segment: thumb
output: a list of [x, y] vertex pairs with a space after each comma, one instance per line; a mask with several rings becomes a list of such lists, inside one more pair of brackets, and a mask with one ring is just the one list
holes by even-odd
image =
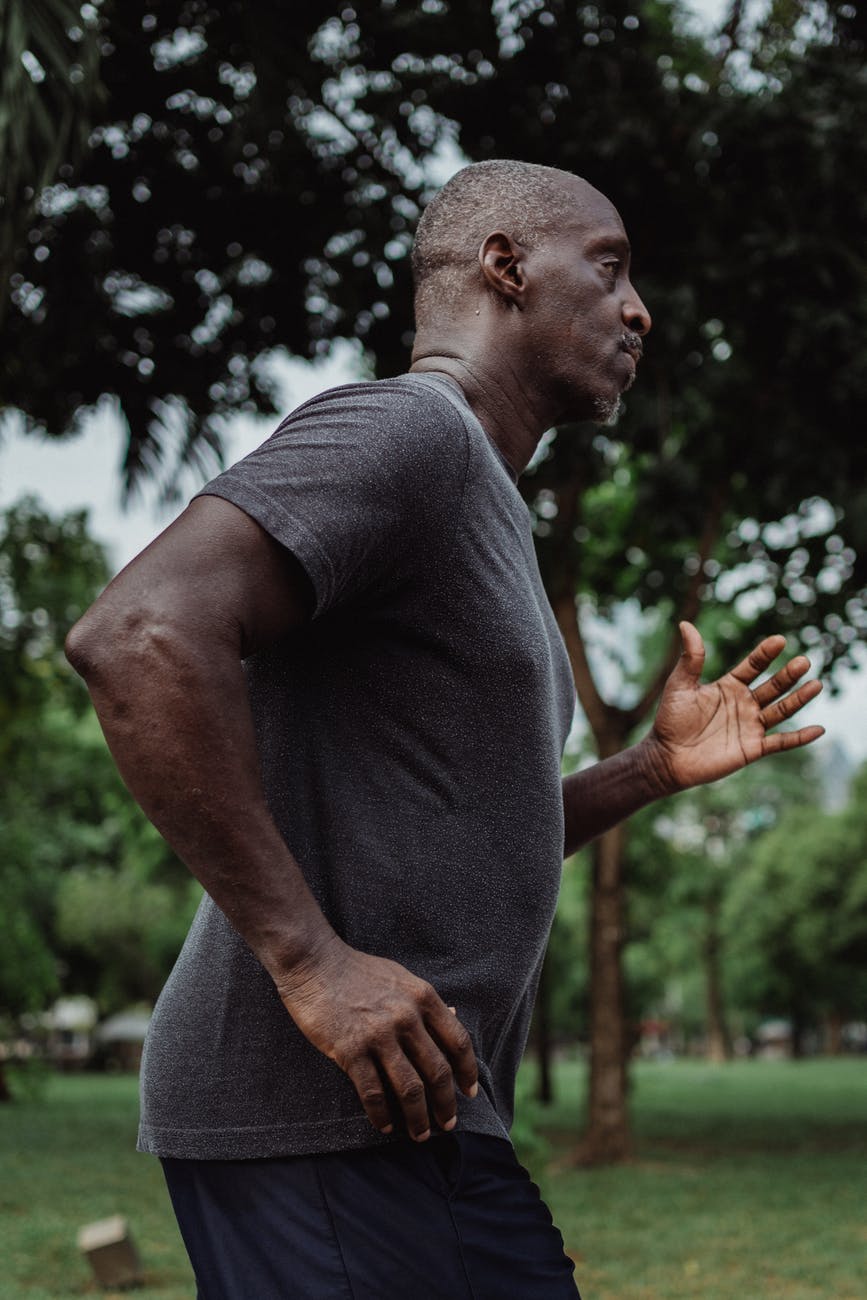
[[677, 675], [687, 679], [695, 685], [700, 681], [705, 661], [705, 647], [701, 636], [695, 626], [687, 621], [682, 621], [679, 625], [682, 643], [682, 653], [675, 670]]

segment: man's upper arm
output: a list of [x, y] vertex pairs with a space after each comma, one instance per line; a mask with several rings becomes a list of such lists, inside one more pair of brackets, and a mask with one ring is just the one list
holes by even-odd
[[[233, 643], [243, 657], [279, 639], [309, 620], [314, 602], [312, 585], [299, 561], [240, 508], [217, 496], [196, 497], [183, 514], [115, 578], [78, 627], [80, 640], [90, 625], [93, 632], [154, 621], [160, 625]], [[68, 648], [74, 661], [77, 647], [75, 629]]]

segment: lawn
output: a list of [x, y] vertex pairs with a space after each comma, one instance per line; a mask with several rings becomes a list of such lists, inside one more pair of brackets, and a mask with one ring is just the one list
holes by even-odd
[[[585, 1300], [862, 1300], [867, 1267], [867, 1060], [789, 1063], [742, 1062], [718, 1068], [694, 1062], [639, 1065], [633, 1075], [638, 1155], [627, 1167], [589, 1171], [571, 1169], [565, 1164], [580, 1105], [581, 1070], [564, 1062], [557, 1075], [558, 1102], [543, 1116], [547, 1148], [534, 1147], [535, 1168], [574, 1259]], [[95, 1293], [86, 1264], [77, 1254], [74, 1235], [81, 1224], [119, 1212], [127, 1216], [144, 1261], [148, 1284], [134, 1294], [145, 1300], [191, 1300], [194, 1287], [155, 1160], [135, 1154], [136, 1084], [130, 1077], [50, 1077], [42, 1094], [0, 1108], [0, 1296], [5, 1300], [47, 1300]]]
[[145, 1300], [189, 1300], [195, 1293], [192, 1275], [167, 1199], [159, 1162], [134, 1152], [137, 1115], [137, 1080], [127, 1076], [84, 1076], [50, 1077], [41, 1095], [0, 1108], [0, 1247], [2, 1300], [43, 1300], [101, 1292], [92, 1284], [89, 1266], [77, 1253], [76, 1234], [81, 1225], [119, 1213], [127, 1217], [146, 1270], [148, 1285], [132, 1294]]
[[643, 1064], [633, 1072], [637, 1155], [629, 1166], [589, 1171], [564, 1168], [580, 1103], [580, 1074], [574, 1067], [560, 1072], [558, 1101], [545, 1121], [550, 1144], [548, 1170], [540, 1172], [542, 1184], [572, 1256], [585, 1300], [862, 1300], [867, 1293], [867, 1061], [744, 1062], [719, 1067], [701, 1063]]

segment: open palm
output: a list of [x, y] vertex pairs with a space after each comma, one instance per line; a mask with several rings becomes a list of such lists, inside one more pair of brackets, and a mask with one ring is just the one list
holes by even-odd
[[822, 691], [822, 683], [813, 679], [794, 689], [811, 665], [805, 656], [796, 656], [766, 681], [753, 688], [753, 684], [781, 652], [786, 639], [778, 634], [764, 639], [742, 662], [715, 682], [704, 684], [700, 680], [706, 654], [701, 636], [691, 623], [680, 624], [683, 652], [664, 689], [654, 726], [649, 736], [662, 785], [671, 792], [714, 781], [768, 755], [807, 745], [821, 736], [825, 729], [816, 725], [770, 734], [770, 729], [794, 715]]

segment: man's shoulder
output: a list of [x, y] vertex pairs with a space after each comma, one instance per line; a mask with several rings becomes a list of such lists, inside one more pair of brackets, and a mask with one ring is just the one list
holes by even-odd
[[291, 447], [319, 457], [352, 458], [358, 471], [385, 472], [392, 477], [438, 474], [448, 476], [465, 473], [468, 457], [468, 430], [457, 389], [450, 396], [448, 381], [408, 373], [384, 379], [351, 382], [322, 391], [288, 414], [260, 450], [287, 450]]
[[439, 377], [407, 373], [387, 378], [352, 381], [323, 390], [289, 412], [278, 427], [278, 432], [295, 424], [339, 414], [349, 421], [353, 419], [385, 421], [404, 421], [408, 416], [424, 424], [462, 423], [462, 407], [465, 403], [458, 390], [448, 381]]

